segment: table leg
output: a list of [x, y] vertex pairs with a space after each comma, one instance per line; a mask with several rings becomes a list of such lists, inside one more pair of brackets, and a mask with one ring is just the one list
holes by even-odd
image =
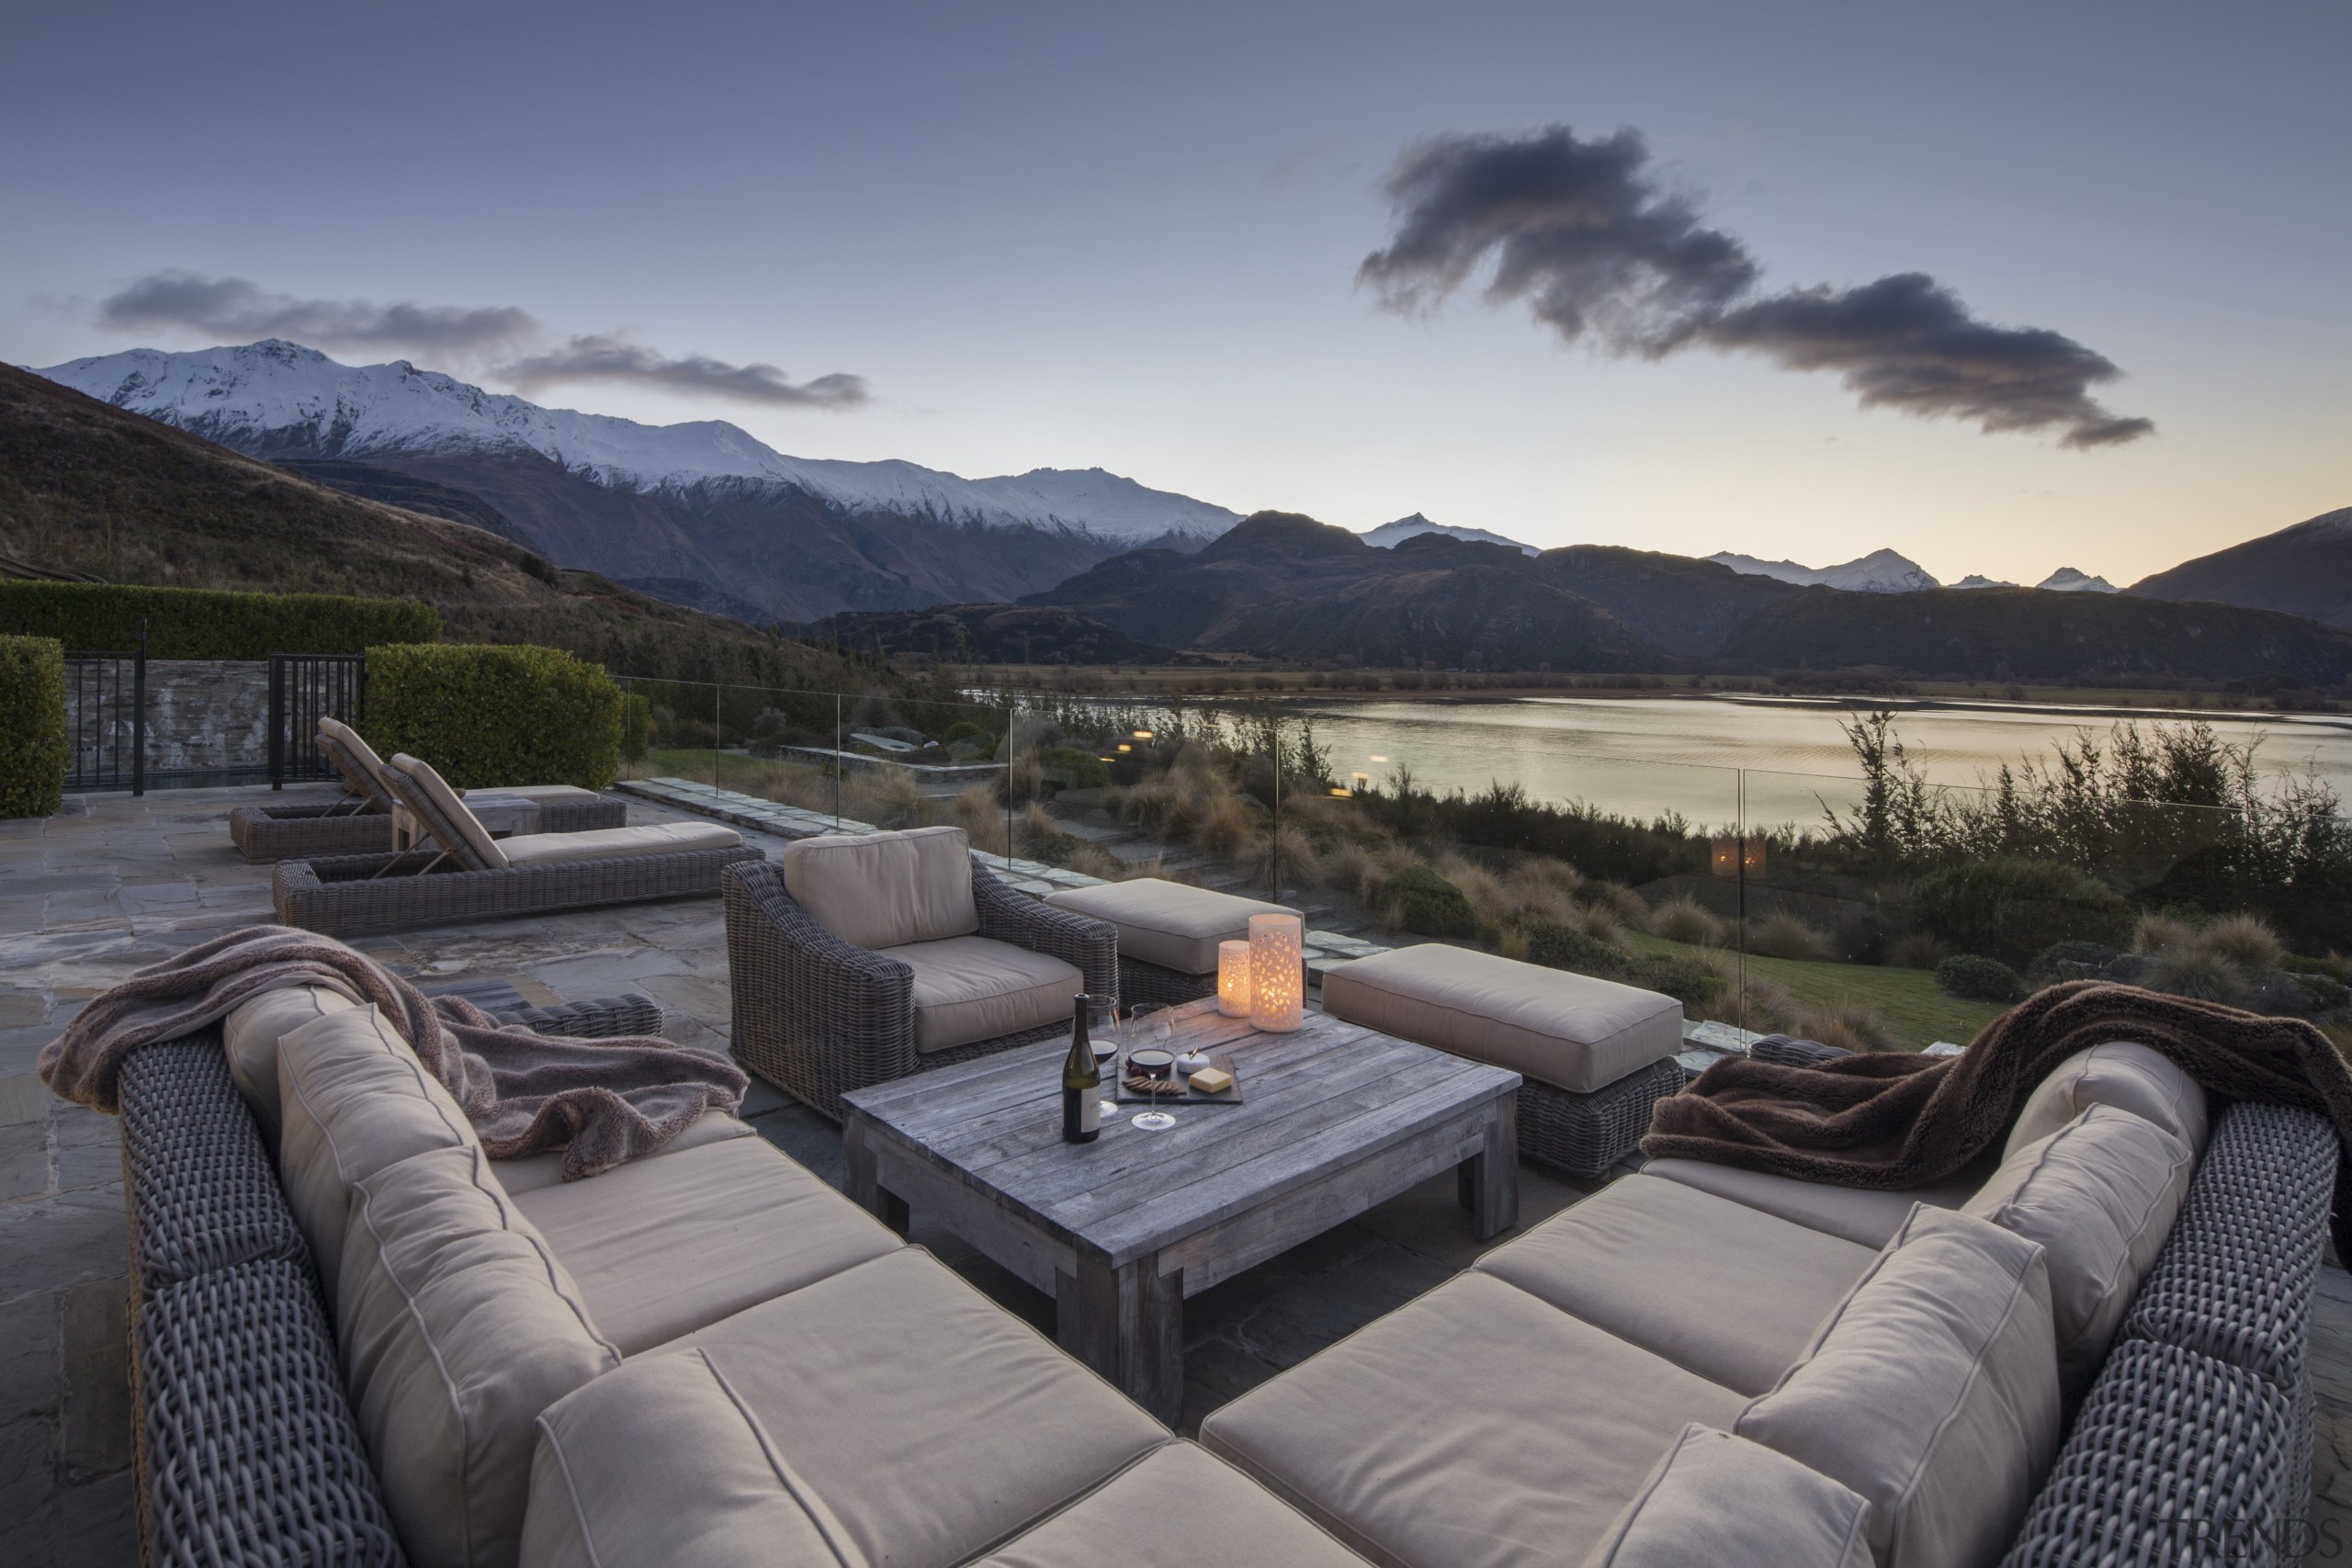
[[1182, 1271], [1160, 1274], [1156, 1253], [1117, 1269], [1081, 1255], [1077, 1261], [1077, 1275], [1057, 1274], [1057, 1337], [1060, 1345], [1124, 1391], [1151, 1414], [1173, 1427], [1182, 1407]]
[[844, 1126], [843, 1142], [845, 1195], [903, 1237], [910, 1224], [908, 1205], [905, 1200], [881, 1187], [875, 1151], [865, 1127], [854, 1119]]
[[1458, 1167], [1458, 1190], [1464, 1206], [1473, 1212], [1475, 1238], [1484, 1241], [1518, 1224], [1518, 1156], [1516, 1132], [1516, 1096], [1500, 1099], [1486, 1128], [1482, 1151]]

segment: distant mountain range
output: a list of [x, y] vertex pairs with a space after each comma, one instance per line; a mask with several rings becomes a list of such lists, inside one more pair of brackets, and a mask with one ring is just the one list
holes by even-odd
[[1366, 543], [1380, 547], [1393, 547], [1407, 539], [1434, 533], [1459, 540], [1504, 546], [1532, 557], [1542, 552], [1535, 547], [1485, 530], [1434, 523], [1418, 512], [1408, 516], [1367, 531], [1361, 536]]
[[[1764, 576], [1800, 586], [1822, 586], [1860, 592], [1905, 593], [1934, 590], [1943, 585], [1917, 563], [1892, 549], [1882, 549], [1854, 560], [1816, 570], [1791, 560], [1769, 561], [1728, 551], [1703, 558], [1746, 574]], [[2118, 590], [2102, 577], [2089, 576], [2071, 567], [2063, 567], [2035, 586], [2052, 592], [2113, 593]], [[2018, 586], [1973, 574], [1951, 587], [1969, 589]]]
[[846, 608], [896, 608], [978, 597], [1013, 599], [1136, 545], [1194, 549], [1238, 520], [1235, 513], [1099, 470], [1050, 470], [974, 480], [903, 462], [856, 463], [787, 457], [723, 421], [659, 425], [542, 407], [401, 362], [351, 367], [296, 344], [270, 341], [181, 354], [142, 349], [69, 362], [38, 373], [113, 405], [162, 421], [249, 456], [307, 468], [309, 478], [361, 494], [385, 495], [413, 480], [469, 501], [470, 516], [560, 562], [626, 581], [696, 583], [779, 619], [805, 620]]
[[2165, 600], [2203, 599], [2282, 611], [2338, 626], [2352, 627], [2352, 506], [2326, 513], [2278, 531], [2189, 561], [2136, 582], [2126, 591], [2132, 595]]

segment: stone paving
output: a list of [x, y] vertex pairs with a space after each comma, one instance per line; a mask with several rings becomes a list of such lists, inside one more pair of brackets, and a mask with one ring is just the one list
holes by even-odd
[[[267, 791], [238, 788], [74, 798], [57, 818], [0, 822], [0, 1565], [135, 1562], [127, 1371], [126, 1255], [119, 1138], [114, 1119], [57, 1101], [31, 1073], [38, 1052], [88, 998], [132, 969], [226, 930], [271, 919], [267, 867], [244, 864], [227, 840], [228, 808], [268, 798]], [[1469, 1239], [1450, 1176], [1427, 1184], [1188, 1303], [1184, 1430], [1211, 1410], [1451, 1276], [1484, 1248]], [[495, 978], [539, 1004], [641, 990], [662, 1002], [673, 1040], [723, 1053], [729, 1011], [720, 901], [710, 897], [439, 928], [355, 943], [425, 987]], [[2352, 1280], [2332, 1266], [2324, 1276], [2312, 1346], [2322, 1418], [2312, 1497], [2313, 1562], [2335, 1561], [2352, 1538]], [[744, 1111], [760, 1134], [834, 1183], [841, 1181], [840, 1137], [833, 1125], [756, 1081]], [[1006, 1306], [1050, 1333], [1051, 1301], [919, 1218], [912, 1235]], [[836, 824], [710, 800], [768, 847]], [[1522, 1166], [1521, 1219], [1532, 1225], [1577, 1200], [1584, 1190]], [[632, 821], [683, 818], [684, 793], [632, 786]], [[1075, 874], [1017, 861], [1014, 876], [1052, 886]], [[1694, 1066], [1741, 1042], [1693, 1035]], [[1315, 933], [1332, 958], [1357, 939]], [[329, 788], [288, 788], [281, 800], [329, 797]]]

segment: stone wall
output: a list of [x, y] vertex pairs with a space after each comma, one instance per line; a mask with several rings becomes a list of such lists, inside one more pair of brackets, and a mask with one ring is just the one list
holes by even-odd
[[[146, 773], [149, 787], [166, 787], [175, 783], [216, 784], [258, 781], [267, 777], [268, 661], [151, 660], [146, 665]], [[130, 667], [126, 660], [120, 674], [121, 704], [117, 707], [107, 695], [109, 739], [128, 759], [130, 741]], [[85, 743], [96, 740], [95, 720], [76, 711], [74, 687], [68, 682], [69, 729]]]

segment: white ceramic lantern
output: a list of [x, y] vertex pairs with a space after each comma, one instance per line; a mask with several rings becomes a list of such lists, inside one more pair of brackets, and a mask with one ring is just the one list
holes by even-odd
[[1254, 1028], [1268, 1032], [1284, 1032], [1297, 1030], [1303, 1021], [1304, 979], [1301, 919], [1294, 914], [1261, 914], [1250, 917], [1250, 1018]]
[[1251, 943], [1245, 939], [1220, 942], [1218, 948], [1217, 990], [1218, 1010], [1222, 1016], [1231, 1018], [1248, 1017], [1251, 1010]]

